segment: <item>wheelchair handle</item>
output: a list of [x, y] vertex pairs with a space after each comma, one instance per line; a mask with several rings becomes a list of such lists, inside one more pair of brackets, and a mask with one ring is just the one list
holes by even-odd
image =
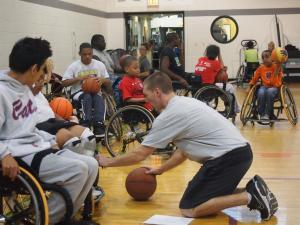
[[250, 41], [254, 42], [253, 43], [253, 47], [257, 46], [257, 41], [252, 39], [248, 39], [250, 40], [243, 40], [242, 39], [241, 44], [243, 47], [247, 47], [247, 43]]

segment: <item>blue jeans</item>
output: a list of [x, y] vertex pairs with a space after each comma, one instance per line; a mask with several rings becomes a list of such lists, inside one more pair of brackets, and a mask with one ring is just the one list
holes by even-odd
[[92, 122], [94, 126], [95, 125], [101, 122], [103, 122], [104, 118], [105, 108], [104, 100], [103, 100], [102, 96], [101, 96], [97, 94], [90, 94], [84, 93], [80, 96], [80, 100], [83, 108], [83, 121], [84, 125], [91, 125]]
[[261, 115], [269, 115], [267, 116], [273, 115], [273, 106], [275, 98], [276, 97], [278, 93], [278, 89], [274, 87], [266, 88], [268, 87], [262, 86], [261, 86], [258, 91], [258, 97], [257, 95], [258, 101], [258, 113]]

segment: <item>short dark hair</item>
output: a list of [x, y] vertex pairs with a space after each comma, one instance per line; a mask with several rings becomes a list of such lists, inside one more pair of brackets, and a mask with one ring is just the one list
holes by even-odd
[[164, 94], [168, 94], [172, 92], [173, 91], [172, 82], [170, 78], [165, 74], [161, 72], [155, 72], [146, 78], [143, 83], [146, 88], [152, 91], [156, 88], [159, 88]]
[[92, 49], [92, 48], [91, 44], [90, 44], [86, 42], [85, 42], [81, 44], [79, 48], [79, 53], [83, 50], [81, 49], [87, 48]]
[[246, 48], [252, 49], [254, 46], [254, 42], [252, 41], [248, 41], [246, 45], [248, 47]]
[[135, 61], [138, 61], [137, 58], [131, 55], [127, 55], [123, 57], [126, 57], [122, 60], [121, 65], [123, 69], [124, 71], [126, 67], [130, 66], [131, 63]]
[[52, 52], [49, 41], [38, 38], [34, 38], [26, 37], [16, 42], [9, 56], [9, 66], [11, 70], [20, 73], [24, 73], [32, 66], [36, 64], [38, 69], [43, 65], [47, 58], [52, 56]]
[[172, 42], [178, 38], [179, 38], [179, 35], [175, 32], [171, 32], [173, 33], [168, 33], [166, 37], [166, 40], [167, 44], [171, 43]]
[[205, 55], [209, 58], [207, 59], [213, 60], [217, 58], [219, 56], [220, 52], [220, 48], [218, 46], [214, 45], [210, 45], [206, 48]]
[[264, 50], [261, 54], [262, 59], [264, 59], [264, 55], [265, 53], [269, 53], [271, 56], [272, 52], [269, 50]]
[[93, 47], [98, 44], [95, 44], [101, 39], [105, 40], [103, 35], [99, 34], [94, 34], [91, 39], [91, 46]]

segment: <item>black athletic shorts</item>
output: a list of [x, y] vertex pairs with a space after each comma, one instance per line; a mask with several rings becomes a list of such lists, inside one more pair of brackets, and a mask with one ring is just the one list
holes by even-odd
[[253, 157], [251, 148], [248, 143], [246, 146], [235, 149], [218, 158], [205, 162], [197, 173], [189, 183], [183, 195], [178, 208], [185, 209], [189, 209], [194, 208], [199, 205], [213, 198], [221, 196], [233, 194], [237, 186], [249, 168], [252, 162]]
[[36, 127], [40, 130], [46, 131], [47, 132], [53, 135], [57, 135], [56, 134], [60, 129], [65, 128], [67, 128], [66, 129], [79, 124], [77, 124], [77, 123], [64, 120], [60, 120], [55, 118], [52, 118], [44, 122], [37, 124]]

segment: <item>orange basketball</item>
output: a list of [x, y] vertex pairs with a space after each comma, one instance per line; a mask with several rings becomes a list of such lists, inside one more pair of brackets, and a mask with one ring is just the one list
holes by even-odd
[[63, 118], [67, 120], [73, 113], [73, 108], [71, 103], [65, 98], [61, 97], [56, 97], [58, 98], [54, 98], [49, 104], [55, 114], [57, 114]]
[[288, 58], [288, 54], [286, 50], [283, 48], [278, 47], [276, 48], [272, 51], [271, 57], [272, 61], [279, 63], [284, 63], [286, 62]]
[[99, 82], [94, 78], [89, 78], [85, 80], [84, 80], [81, 87], [83, 92], [85, 93], [89, 93], [96, 94], [99, 92], [101, 87]]
[[148, 174], [144, 173], [149, 169], [144, 167], [140, 167], [133, 170], [128, 174], [125, 185], [126, 185], [126, 189], [130, 196], [131, 196], [136, 200], [140, 201], [144, 201], [148, 199], [152, 196], [156, 189], [157, 182], [156, 181], [156, 177], [153, 175]]
[[228, 80], [228, 75], [226, 71], [222, 71], [220, 74], [219, 72], [215, 79], [216, 83], [226, 83]]

